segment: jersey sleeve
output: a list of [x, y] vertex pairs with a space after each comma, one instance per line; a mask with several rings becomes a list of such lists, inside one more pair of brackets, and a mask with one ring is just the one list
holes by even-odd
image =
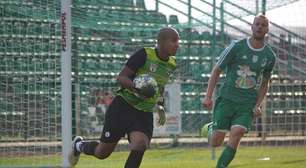
[[275, 63], [275, 59], [276, 57], [274, 52], [272, 55], [272, 59], [271, 59], [266, 67], [263, 72], [263, 77], [266, 79], [270, 79], [272, 74], [272, 71], [274, 67]]
[[132, 54], [128, 60], [127, 59], [126, 66], [128, 67], [135, 72], [137, 72], [139, 68], [143, 66], [145, 63], [147, 56], [144, 48], [141, 49], [137, 51], [133, 54]]
[[223, 70], [227, 67], [227, 65], [231, 63], [234, 58], [235, 55], [235, 51], [234, 53], [236, 43], [235, 42], [231, 42], [231, 43], [226, 49], [225, 48], [221, 54], [220, 53], [219, 60], [217, 62], [217, 67], [218, 65], [220, 69]]

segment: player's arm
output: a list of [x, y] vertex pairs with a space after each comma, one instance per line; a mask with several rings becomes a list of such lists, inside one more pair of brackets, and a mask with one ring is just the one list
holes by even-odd
[[256, 100], [256, 106], [258, 106], [258, 108], [261, 104], [265, 96], [268, 91], [269, 86], [270, 82], [270, 79], [264, 78], [263, 79], [261, 83], [260, 87], [258, 91], [258, 94]]
[[211, 76], [208, 81], [208, 85], [205, 97], [203, 101], [203, 103], [204, 107], [205, 107], [209, 110], [211, 110], [213, 105], [212, 98], [213, 93], [220, 76], [220, 75], [222, 71], [217, 64], [213, 69], [211, 75]]
[[219, 79], [221, 72], [230, 64], [231, 64], [235, 55], [235, 42], [232, 42], [220, 55], [220, 57], [217, 63], [214, 67], [211, 73], [211, 77], [209, 79], [205, 97], [203, 101], [203, 106], [207, 108], [209, 110], [211, 110], [213, 106], [213, 102], [212, 99], [213, 93]]
[[253, 111], [254, 115], [254, 117], [256, 117], [260, 116], [262, 112], [261, 109], [261, 104], [265, 96], [268, 91], [270, 80], [269, 78], [263, 78], [263, 80], [261, 82], [260, 89], [259, 87], [258, 93], [256, 99], [256, 104]]
[[121, 87], [128, 89], [132, 91], [134, 91], [134, 87], [132, 79], [135, 75], [135, 72], [127, 66], [125, 65], [124, 67], [119, 74], [117, 78], [117, 80]]
[[132, 91], [135, 91], [133, 83], [133, 81], [132, 81], [136, 75], [138, 69], [144, 65], [146, 60], [146, 54], [144, 48], [142, 48], [136, 52], [130, 57], [121, 71], [118, 76], [117, 79], [118, 82], [121, 87], [128, 89]]
[[219, 68], [220, 67], [216, 65], [213, 69], [211, 75], [211, 77], [209, 78], [207, 90], [206, 95], [207, 98], [212, 98], [213, 93], [214, 89], [215, 88], [218, 81], [221, 73], [223, 71]]
[[275, 58], [274, 56], [271, 62], [263, 72], [263, 74], [261, 84], [258, 91], [256, 99], [256, 103], [254, 109], [254, 116], [256, 117], [261, 115], [261, 106], [262, 102], [268, 91], [270, 83], [271, 80], [270, 80], [272, 72], [275, 62]]

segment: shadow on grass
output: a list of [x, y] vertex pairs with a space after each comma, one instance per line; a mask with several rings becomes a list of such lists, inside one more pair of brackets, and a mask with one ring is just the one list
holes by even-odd
[[306, 159], [300, 159], [300, 160], [286, 161], [280, 162], [283, 164], [293, 164], [297, 163], [306, 162]]
[[[306, 159], [301, 159], [297, 160], [288, 161], [278, 162], [285, 165], [287, 164], [287, 165], [291, 164], [295, 164], [294, 165], [299, 163], [303, 163], [306, 162]], [[242, 168], [251, 167], [255, 165], [253, 164], [240, 164], [238, 165], [232, 165], [231, 168]]]
[[251, 166], [253, 166], [253, 164], [240, 164], [238, 165], [232, 165], [231, 168], [245, 168]]

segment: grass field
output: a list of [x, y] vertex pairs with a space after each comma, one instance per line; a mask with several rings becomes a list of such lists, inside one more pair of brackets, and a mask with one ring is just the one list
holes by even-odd
[[[306, 168], [306, 146], [299, 147], [241, 147], [237, 153], [236, 157], [229, 167], [230, 168]], [[213, 168], [217, 160], [211, 160], [210, 150], [207, 148], [172, 148], [170, 149], [153, 149], [146, 152], [141, 168]], [[129, 152], [114, 152], [107, 160], [99, 160], [88, 156], [82, 155], [76, 168], [122, 168]], [[9, 165], [13, 167], [24, 167], [21, 165], [31, 165], [28, 167], [40, 165], [54, 165], [54, 163], [60, 163], [60, 157], [58, 156], [49, 157], [25, 157], [17, 159], [15, 158], [0, 158], [0, 167], [6, 167], [3, 165]], [[221, 148], [216, 151], [217, 158], [221, 152]], [[36, 163], [32, 163], [34, 159]]]

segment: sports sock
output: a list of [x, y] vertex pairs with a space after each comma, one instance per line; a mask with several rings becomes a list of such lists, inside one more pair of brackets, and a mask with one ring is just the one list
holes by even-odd
[[98, 142], [94, 141], [82, 141], [81, 145], [79, 147], [81, 152], [82, 152], [88, 155], [94, 155], [96, 146], [99, 144]]
[[125, 164], [125, 167], [123, 168], [138, 168], [140, 166], [144, 153], [144, 151], [140, 151], [132, 150], [130, 153], [128, 158]]
[[227, 145], [223, 151], [217, 163], [217, 164], [216, 168], [226, 168], [228, 166], [235, 156], [236, 150], [231, 147]]

